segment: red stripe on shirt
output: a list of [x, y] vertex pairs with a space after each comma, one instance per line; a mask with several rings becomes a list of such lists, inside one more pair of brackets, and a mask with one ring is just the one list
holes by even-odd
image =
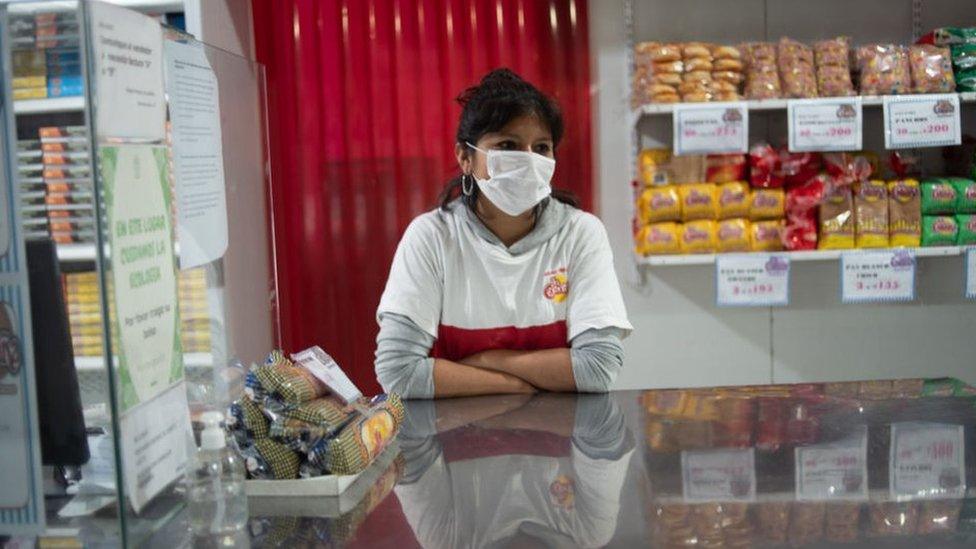
[[526, 455], [552, 457], [565, 457], [571, 454], [571, 438], [545, 432], [522, 429], [486, 429], [469, 425], [439, 434], [438, 439], [441, 443], [445, 459], [448, 463], [472, 459], [510, 455]]
[[460, 360], [482, 351], [499, 349], [510, 350], [536, 350], [568, 347], [567, 338], [567, 326], [565, 321], [559, 321], [549, 324], [520, 328], [512, 326], [483, 329], [468, 329], [440, 324], [438, 331], [438, 338], [431, 350], [430, 356], [455, 361]]

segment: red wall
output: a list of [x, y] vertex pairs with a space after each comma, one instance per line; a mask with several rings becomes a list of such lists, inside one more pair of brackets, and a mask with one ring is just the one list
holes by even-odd
[[557, 153], [555, 184], [576, 191], [586, 209], [592, 206], [589, 70], [586, 1], [578, 0], [252, 0], [257, 59], [266, 66], [279, 307], [283, 342], [289, 352], [317, 344], [333, 355], [365, 393], [378, 392], [372, 365], [377, 327], [374, 316], [399, 236], [413, 217], [434, 207], [439, 190], [456, 172], [453, 138], [460, 110], [453, 99], [490, 69], [508, 66], [560, 101], [567, 124], [566, 138]]

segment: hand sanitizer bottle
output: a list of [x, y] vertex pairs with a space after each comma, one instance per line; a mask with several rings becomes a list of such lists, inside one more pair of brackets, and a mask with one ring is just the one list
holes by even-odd
[[201, 442], [186, 477], [189, 521], [192, 534], [196, 536], [216, 536], [236, 534], [245, 527], [248, 519], [247, 502], [244, 488], [245, 476], [241, 459], [234, 450], [228, 447], [222, 426], [223, 414], [217, 411], [209, 411], [200, 416], [205, 427], [201, 435]]

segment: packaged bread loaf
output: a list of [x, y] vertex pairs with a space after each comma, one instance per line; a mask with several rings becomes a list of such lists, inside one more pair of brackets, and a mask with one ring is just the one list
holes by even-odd
[[750, 222], [746, 219], [738, 218], [719, 221], [717, 225], [717, 248], [719, 252], [740, 252], [749, 251], [750, 247], [750, 233], [749, 235]]
[[913, 91], [917, 93], [946, 93], [955, 91], [956, 86], [952, 67], [951, 54], [949, 48], [923, 44], [909, 46], [909, 60]]
[[641, 194], [638, 200], [638, 212], [641, 223], [645, 224], [666, 221], [677, 221], [681, 219], [681, 205], [678, 192], [674, 185], [647, 187]]
[[665, 222], [646, 225], [639, 230], [635, 238], [635, 251], [641, 255], [651, 255], [674, 254], [680, 253], [681, 250], [679, 242], [679, 225], [672, 222]]
[[750, 223], [750, 247], [752, 251], [778, 251], [783, 249], [783, 234], [784, 222], [781, 218], [776, 220], [756, 221]]
[[854, 197], [855, 209], [855, 244], [857, 248], [878, 248], [889, 247], [889, 229], [888, 210], [887, 187], [884, 181], [870, 180], [859, 183]]
[[745, 182], [739, 181], [725, 183], [718, 186], [718, 219], [724, 219], [742, 217], [749, 217], [751, 202], [751, 198], [749, 186]]
[[711, 183], [725, 183], [735, 181], [740, 181], [744, 179], [747, 171], [747, 164], [745, 156], [741, 154], [714, 154], [712, 155], [707, 155], [705, 161], [705, 181]]
[[679, 227], [679, 235], [680, 245], [682, 253], [690, 254], [697, 253], [712, 253], [716, 251], [717, 245], [717, 223], [713, 220], [698, 220], [685, 223]]
[[783, 36], [777, 46], [777, 60], [783, 96], [789, 98], [812, 98], [817, 96], [817, 86], [814, 68], [814, 57], [813, 50], [804, 44]]
[[678, 187], [682, 219], [688, 221], [703, 219], [717, 219], [718, 213], [717, 187], [713, 184], [706, 183], [682, 185]]
[[919, 181], [912, 179], [904, 179], [888, 182], [889, 224], [890, 245], [894, 247], [916, 247], [920, 245], [921, 229], [920, 196]]
[[665, 185], [673, 181], [671, 169], [671, 164], [672, 156], [671, 149], [665, 148], [659, 148], [657, 149], [645, 149], [641, 150], [638, 160], [641, 178], [644, 185], [649, 186]]
[[635, 45], [635, 51], [633, 85], [633, 102], [635, 106], [651, 103], [669, 103], [678, 102], [680, 98], [677, 87], [681, 82], [681, 75], [683, 71], [680, 46], [676, 44], [669, 44], [657, 42], [642, 42]]
[[833, 39], [818, 41], [813, 45], [817, 78], [818, 94], [824, 97], [850, 96], [855, 94], [850, 74], [849, 52], [850, 48], [849, 37], [838, 37]]
[[844, 185], [834, 187], [825, 191], [824, 199], [820, 207], [820, 236], [818, 245], [820, 249], [849, 249], [855, 246], [855, 224], [853, 208], [853, 198], [851, 186]]
[[774, 44], [761, 42], [745, 43], [739, 46], [745, 61], [745, 97], [749, 99], [768, 99], [781, 97], [782, 93], [776, 60], [776, 48]]
[[681, 44], [682, 61], [684, 66], [683, 81], [679, 88], [682, 101], [687, 102], [703, 102], [712, 100], [714, 93], [712, 82], [713, 59], [709, 45], [699, 42], [690, 42]]
[[860, 87], [862, 95], [884, 95], [909, 93], [911, 89], [910, 65], [906, 48], [902, 46], [891, 44], [871, 44], [857, 48], [856, 56], [860, 73]]
[[755, 220], [772, 219], [783, 218], [785, 214], [785, 193], [783, 189], [753, 189], [751, 193], [749, 215], [750, 219]]
[[740, 86], [744, 79], [745, 64], [741, 51], [734, 46], [722, 45], [714, 45], [711, 50], [713, 60], [712, 71], [713, 85], [715, 93], [715, 99], [719, 101], [733, 101], [741, 99]]

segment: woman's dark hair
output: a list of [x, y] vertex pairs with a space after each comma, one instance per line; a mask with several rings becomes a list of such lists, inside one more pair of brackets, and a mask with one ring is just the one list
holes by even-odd
[[[467, 143], [476, 144], [485, 134], [500, 130], [514, 119], [527, 115], [534, 115], [547, 126], [552, 136], [554, 149], [558, 146], [564, 131], [563, 119], [557, 103], [509, 69], [502, 68], [491, 71], [483, 77], [478, 85], [466, 89], [456, 100], [463, 107], [456, 134], [456, 143], [465, 148]], [[459, 175], [448, 182], [439, 197], [440, 207], [445, 210], [454, 199], [460, 196], [463, 203], [470, 208], [474, 208], [479, 192], [476, 184], [469, 196], [462, 193], [462, 176]], [[578, 200], [570, 191], [553, 189], [551, 197], [578, 208]]]

